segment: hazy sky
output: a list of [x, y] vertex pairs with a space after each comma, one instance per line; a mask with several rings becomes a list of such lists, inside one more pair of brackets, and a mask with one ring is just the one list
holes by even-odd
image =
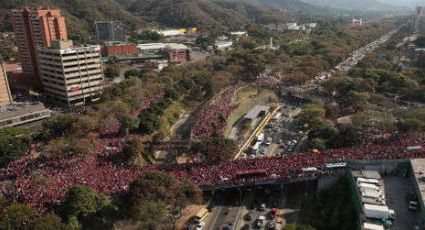
[[425, 0], [378, 0], [381, 2], [387, 3], [395, 5], [410, 7], [414, 7], [418, 5], [423, 5], [425, 4]]

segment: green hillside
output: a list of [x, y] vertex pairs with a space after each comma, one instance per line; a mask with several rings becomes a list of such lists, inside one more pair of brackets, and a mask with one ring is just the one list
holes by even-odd
[[10, 9], [22, 7], [24, 2], [26, 6], [54, 6], [62, 9], [67, 19], [68, 28], [72, 38], [81, 41], [85, 41], [91, 38], [93, 27], [93, 21], [107, 19], [116, 19], [125, 21], [129, 30], [149, 27], [152, 25], [166, 27], [178, 27], [195, 26], [210, 31], [228, 29], [243, 29], [247, 23], [252, 21], [259, 22], [268, 22], [272, 20], [281, 20], [289, 16], [276, 10], [255, 4], [249, 3], [243, 0], [214, 0], [210, 1], [206, 0], [201, 1], [199, 0], [29, 0], [23, 1], [11, 0], [3, 0], [0, 6], [0, 27], [1, 31], [11, 31], [12, 29], [8, 13]]

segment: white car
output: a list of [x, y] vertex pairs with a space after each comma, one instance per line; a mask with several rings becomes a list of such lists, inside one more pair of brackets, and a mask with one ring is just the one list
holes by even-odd
[[204, 228], [205, 224], [205, 222], [201, 221], [196, 225], [196, 228], [194, 229], [198, 230], [202, 230]]

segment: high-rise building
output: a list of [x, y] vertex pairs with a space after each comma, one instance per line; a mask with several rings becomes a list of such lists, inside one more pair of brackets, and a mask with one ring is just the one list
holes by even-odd
[[97, 21], [94, 23], [95, 29], [96, 37], [98, 41], [125, 41], [125, 35], [124, 26], [122, 21]]
[[10, 90], [6, 73], [1, 56], [0, 58], [0, 106], [7, 105], [11, 103], [12, 99]]
[[423, 30], [424, 27], [425, 29], [425, 7], [419, 6], [416, 9], [415, 15], [413, 21], [413, 26], [414, 30]]
[[12, 20], [19, 52], [19, 56], [24, 74], [29, 77], [31, 82], [39, 82], [39, 74], [37, 60], [37, 49], [43, 47], [49, 47], [52, 40], [67, 40], [67, 32], [64, 18], [59, 9], [43, 8], [25, 8], [12, 10]]
[[53, 41], [51, 48], [43, 48], [39, 49], [39, 65], [43, 87], [46, 95], [56, 103], [69, 106], [82, 105], [88, 102], [98, 100], [104, 85], [104, 80], [101, 61], [100, 46], [94, 46], [74, 47], [71, 41], [59, 41]]

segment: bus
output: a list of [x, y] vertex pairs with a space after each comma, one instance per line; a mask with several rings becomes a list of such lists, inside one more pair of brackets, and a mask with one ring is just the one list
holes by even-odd
[[357, 184], [364, 183], [379, 185], [379, 181], [375, 179], [359, 178], [361, 177], [357, 178]]
[[302, 171], [305, 172], [318, 172], [318, 169], [314, 167], [309, 167], [307, 168], [303, 168]]
[[236, 172], [235, 176], [239, 178], [243, 178], [258, 177], [267, 177], [267, 173], [266, 170], [259, 169], [257, 170], [244, 170]]
[[340, 162], [338, 163], [334, 163], [326, 164], [326, 168], [329, 170], [336, 169], [341, 169], [346, 167], [347, 165], [348, 164], [344, 162]]

